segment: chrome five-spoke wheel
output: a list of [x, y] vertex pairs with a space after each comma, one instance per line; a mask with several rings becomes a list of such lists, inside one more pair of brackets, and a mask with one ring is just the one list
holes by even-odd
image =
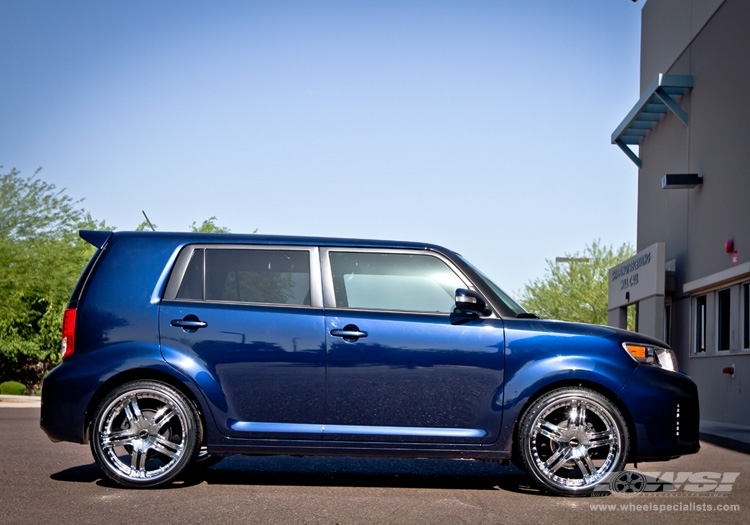
[[202, 439], [202, 428], [200, 420], [191, 402], [177, 390], [165, 384], [152, 381], [137, 381], [120, 386], [104, 399], [97, 410], [91, 431], [91, 449], [98, 465], [109, 478], [122, 485], [130, 487], [150, 487], [164, 484], [173, 480], [196, 458]]
[[521, 456], [528, 472], [542, 485], [554, 493], [566, 495], [588, 494], [599, 484], [608, 482], [610, 474], [621, 471], [627, 459], [629, 437], [626, 423], [618, 408], [607, 398], [592, 390], [576, 387], [566, 387], [547, 393], [534, 402], [525, 413], [521, 421], [519, 432], [519, 442]]

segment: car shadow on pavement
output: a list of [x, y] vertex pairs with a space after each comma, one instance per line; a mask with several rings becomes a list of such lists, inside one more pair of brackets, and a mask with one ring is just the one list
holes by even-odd
[[103, 476], [102, 472], [95, 463], [91, 463], [92, 464], [78, 466], [69, 468], [51, 475], [50, 479], [57, 481], [91, 483], [101, 480]]
[[194, 475], [187, 483], [198, 481], [210, 484], [241, 485], [330, 486], [414, 488], [483, 490], [500, 490], [523, 493], [540, 493], [529, 475], [515, 467], [477, 461], [426, 459], [356, 458], [304, 457], [277, 456], [266, 457], [229, 456], [214, 466]]
[[[308, 486], [322, 486], [486, 490], [501, 490], [510, 492], [530, 494], [546, 494], [535, 486], [530, 476], [515, 467], [476, 461], [426, 459], [299, 457], [281, 456], [256, 457], [244, 456], [228, 456], [210, 468], [204, 469], [197, 468], [180, 480], [163, 488], [172, 489], [206, 483], [211, 485]], [[118, 486], [104, 476], [95, 463], [73, 467], [53, 474], [49, 477], [55, 481], [78, 483], [95, 483], [100, 486], [111, 488]]]

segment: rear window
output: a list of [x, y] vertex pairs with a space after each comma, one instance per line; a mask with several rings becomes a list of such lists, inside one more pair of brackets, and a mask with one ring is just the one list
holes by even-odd
[[70, 298], [69, 306], [74, 307], [81, 297], [87, 281], [93, 270], [103, 250], [97, 249], [88, 262], [84, 270], [80, 276]]

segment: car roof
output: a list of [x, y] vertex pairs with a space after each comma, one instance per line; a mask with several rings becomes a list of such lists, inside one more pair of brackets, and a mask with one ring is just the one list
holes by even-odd
[[223, 233], [171, 232], [81, 230], [79, 234], [83, 239], [98, 248], [102, 248], [111, 238], [146, 238], [153, 239], [160, 238], [165, 242], [177, 245], [192, 244], [239, 244], [338, 247], [368, 248], [415, 249], [452, 253], [449, 249], [434, 244], [406, 241], [304, 236]]

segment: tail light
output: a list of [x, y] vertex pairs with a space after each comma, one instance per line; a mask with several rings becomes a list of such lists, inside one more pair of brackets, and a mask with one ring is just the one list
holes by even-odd
[[73, 354], [75, 349], [75, 329], [77, 308], [68, 308], [64, 313], [63, 321], [61, 350], [62, 358], [63, 360]]

